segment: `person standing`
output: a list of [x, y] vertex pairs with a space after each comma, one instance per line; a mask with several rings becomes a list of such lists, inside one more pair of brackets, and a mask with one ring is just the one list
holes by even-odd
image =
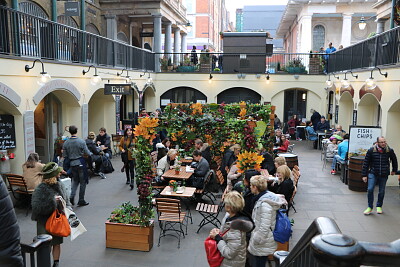
[[274, 116], [274, 128], [275, 130], [280, 129], [281, 129], [281, 121], [278, 117], [276, 113]]
[[211, 156], [210, 147], [208, 143], [203, 143], [203, 141], [199, 138], [195, 140], [195, 149], [201, 151], [202, 153], [202, 157], [206, 159], [209, 164], [211, 164]]
[[[368, 208], [364, 212], [365, 215], [370, 215], [373, 209], [374, 195], [374, 189], [376, 183], [379, 187], [378, 199], [376, 205], [377, 214], [382, 214], [382, 209], [383, 201], [385, 193], [385, 188], [388, 177], [388, 175], [395, 175], [398, 169], [398, 164], [396, 155], [393, 149], [388, 146], [385, 138], [382, 136], [377, 138], [376, 144], [368, 150], [363, 163], [362, 172], [362, 178], [365, 183], [369, 182], [368, 183], [367, 198], [368, 196]], [[390, 171], [390, 161], [392, 164], [392, 171]]]
[[77, 137], [78, 128], [72, 124], [69, 129], [71, 136], [63, 145], [63, 157], [70, 159], [70, 166], [72, 170], [72, 186], [70, 200], [71, 204], [75, 205], [74, 198], [79, 184], [80, 185], [78, 206], [85, 206], [90, 204], [85, 201], [85, 195], [86, 185], [88, 182], [88, 178], [85, 172], [87, 173], [85, 159], [83, 158], [84, 154], [92, 156], [92, 152], [89, 151], [86, 145], [85, 141]]
[[[53, 162], [49, 162], [42, 168], [43, 179], [42, 183], [38, 185], [32, 196], [32, 220], [37, 221], [37, 234], [49, 234], [46, 229], [46, 222], [51, 215], [60, 205], [60, 197], [62, 197], [66, 202], [67, 207], [70, 207], [66, 190], [62, 182], [58, 181], [63, 169]], [[63, 242], [63, 237], [52, 235], [52, 240], [51, 242], [53, 258], [54, 262], [53, 267], [58, 267], [61, 251], [61, 245]], [[70, 132], [72, 127], [70, 126]]]
[[191, 51], [191, 61], [194, 66], [196, 66], [198, 63], [198, 58], [196, 50], [196, 46], [193, 46], [193, 49]]
[[333, 53], [337, 50], [335, 49], [337, 48], [333, 47], [333, 45], [331, 41], [328, 46], [328, 47], [325, 52], [326, 53], [325, 57], [324, 55], [326, 63], [325, 66], [325, 71], [324, 69], [325, 75], [328, 71], [329, 57], [329, 55], [328, 54]]
[[312, 115], [310, 119], [311, 123], [312, 122], [314, 130], [316, 131], [317, 130], [317, 126], [321, 119], [321, 115], [316, 110], [312, 109], [309, 111], [313, 114]]
[[[132, 130], [131, 128], [127, 128], [124, 133], [124, 137], [121, 138], [119, 146], [120, 151], [122, 152], [121, 157], [123, 161], [127, 180], [126, 183], [130, 185], [131, 190], [133, 190], [134, 186], [134, 161], [131, 150], [129, 149], [133, 148], [134, 144], [134, 139], [133, 135]], [[123, 155], [124, 152], [124, 157]]]

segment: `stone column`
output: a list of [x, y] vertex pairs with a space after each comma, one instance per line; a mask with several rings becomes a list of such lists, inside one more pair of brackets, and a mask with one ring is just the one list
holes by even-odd
[[181, 51], [182, 53], [186, 53], [187, 51], [187, 33], [183, 32], [181, 35]]
[[[153, 52], [157, 53], [161, 53], [162, 52], [161, 37], [162, 33], [161, 22], [161, 18], [162, 18], [161, 14], [155, 14], [157, 15], [153, 15], [154, 19], [153, 31], [154, 35], [153, 40]], [[161, 55], [160, 54], [156, 54], [155, 57], [155, 71], [158, 72], [160, 71], [160, 65], [159, 60]]]
[[[180, 29], [179, 27], [174, 29], [174, 53], [179, 53], [181, 52], [180, 45], [181, 47], [180, 36]], [[179, 62], [180, 55], [176, 54], [174, 54], [174, 64], [176, 64], [176, 66]]]
[[107, 38], [115, 40], [117, 39], [117, 25], [116, 16], [114, 15], [105, 15], [106, 20], [107, 32]]
[[164, 51], [168, 57], [169, 58], [171, 57], [172, 49], [172, 26], [171, 28], [172, 23], [171, 22], [167, 22], [165, 25], [165, 39], [164, 37], [165, 42], [164, 47]]
[[310, 50], [312, 50], [312, 15], [306, 15], [301, 18], [301, 34], [300, 53], [309, 53]]
[[[345, 14], [344, 12], [343, 17], [342, 32], [341, 45], [344, 47], [350, 46], [351, 42], [351, 37], [352, 19], [352, 14]], [[336, 44], [335, 47], [338, 47], [340, 44]]]
[[130, 22], [129, 27], [129, 44], [132, 45], [132, 41], [133, 37], [132, 39], [133, 33], [133, 22]]
[[381, 18], [377, 20], [377, 28], [376, 33], [379, 34], [383, 32], [384, 32], [385, 28], [384, 30], [385, 23], [387, 20], [388, 19], [383, 19]]

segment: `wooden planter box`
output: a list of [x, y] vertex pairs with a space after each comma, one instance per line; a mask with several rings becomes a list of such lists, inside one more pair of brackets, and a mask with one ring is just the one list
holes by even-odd
[[107, 220], [105, 224], [106, 228], [106, 248], [114, 248], [131, 250], [140, 251], [150, 251], [153, 245], [154, 222], [153, 221], [149, 227], [141, 227], [137, 225], [128, 224], [112, 223]]

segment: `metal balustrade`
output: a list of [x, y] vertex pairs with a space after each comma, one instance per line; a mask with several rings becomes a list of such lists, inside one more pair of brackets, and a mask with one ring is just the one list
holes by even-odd
[[[51, 245], [50, 245], [52, 238], [50, 235], [44, 235], [39, 235], [34, 238], [32, 244], [25, 244], [21, 243], [21, 250], [24, 262], [24, 266], [28, 266], [35, 267], [35, 266], [42, 267], [51, 267]], [[30, 255], [29, 260], [29, 266], [26, 258], [26, 254]]]

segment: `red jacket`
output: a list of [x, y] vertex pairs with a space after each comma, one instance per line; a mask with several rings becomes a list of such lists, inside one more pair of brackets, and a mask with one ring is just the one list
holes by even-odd
[[276, 149], [283, 152], [287, 152], [288, 148], [288, 147], [290, 144], [289, 140], [285, 140], [285, 142], [279, 147]]

